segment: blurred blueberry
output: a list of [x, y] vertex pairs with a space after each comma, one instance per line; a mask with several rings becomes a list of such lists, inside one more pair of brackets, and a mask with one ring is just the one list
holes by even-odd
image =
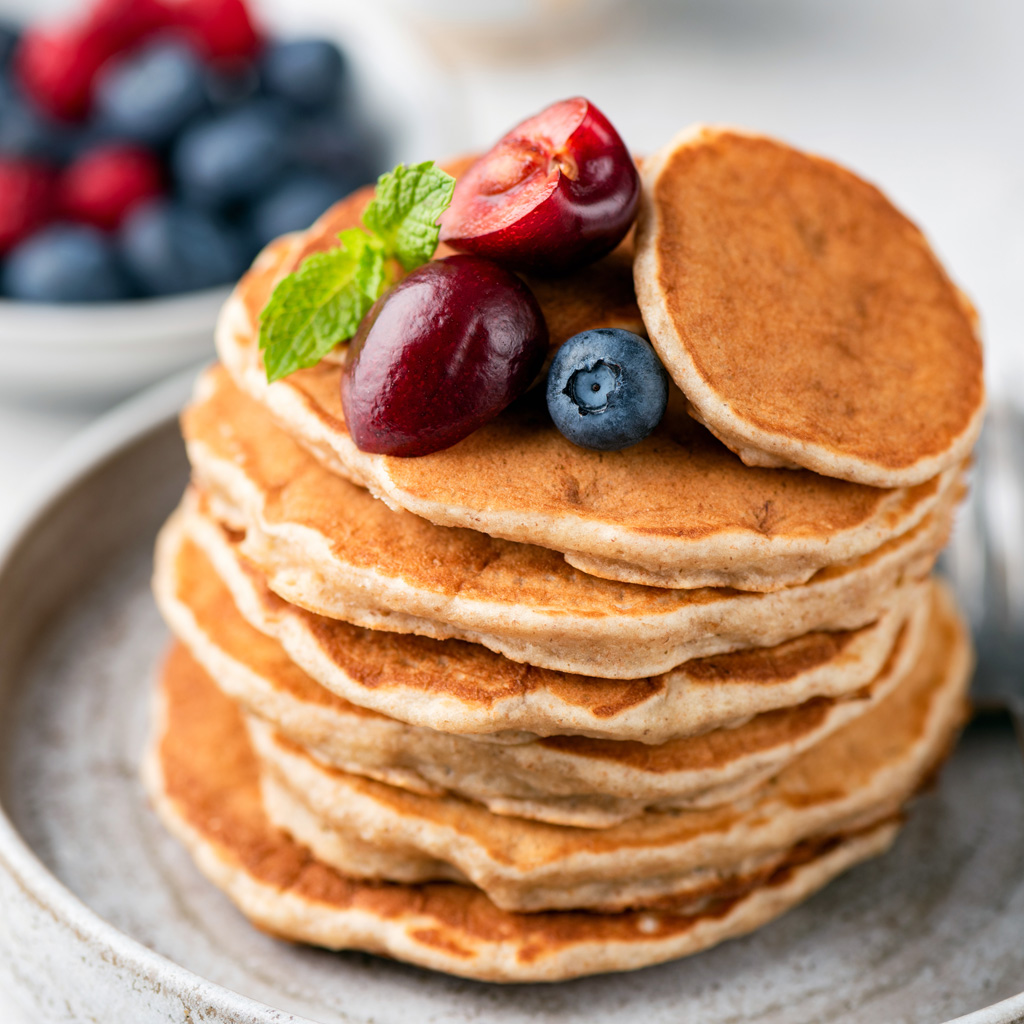
[[347, 117], [335, 113], [301, 119], [293, 125], [292, 135], [296, 162], [320, 172], [335, 182], [344, 195], [362, 185], [373, 182], [386, 167], [382, 147], [366, 128]]
[[264, 90], [268, 95], [284, 99], [301, 110], [313, 111], [330, 106], [338, 99], [346, 78], [346, 62], [340, 50], [331, 42], [321, 39], [305, 39], [273, 42], [265, 50], [261, 63], [261, 74]]
[[259, 89], [259, 76], [253, 65], [232, 63], [227, 65], [218, 65], [207, 69], [204, 81], [205, 92], [209, 105], [217, 112], [245, 103], [255, 97]]
[[135, 139], [118, 132], [108, 125], [91, 119], [83, 124], [68, 127], [63, 140], [63, 161], [70, 163], [97, 147], [117, 143], [137, 144]]
[[206, 108], [205, 66], [190, 48], [176, 41], [160, 40], [146, 47], [103, 73], [97, 85], [95, 102], [98, 121], [117, 135], [153, 145], [166, 144], [191, 119]]
[[13, 23], [6, 21], [0, 21], [0, 71], [4, 70], [9, 66], [11, 58], [19, 40], [19, 30]]
[[262, 102], [255, 102], [187, 128], [176, 144], [172, 156], [172, 165], [176, 181], [186, 201], [210, 209], [223, 208], [235, 202], [258, 198], [277, 183], [287, 166], [290, 155], [285, 121], [276, 105]]
[[202, 212], [164, 200], [157, 200], [144, 205], [132, 213], [121, 228], [120, 243], [123, 259], [129, 270], [147, 293], [159, 295], [195, 290], [233, 282], [245, 269], [246, 255], [238, 238], [226, 225]]
[[308, 172], [299, 172], [288, 178], [256, 204], [251, 213], [251, 231], [254, 240], [259, 249], [275, 238], [288, 232], [307, 228], [329, 207], [346, 193], [329, 179], [319, 174]]
[[23, 242], [9, 253], [3, 273], [4, 292], [17, 299], [41, 302], [86, 302], [119, 300], [128, 297], [131, 291], [129, 283], [118, 262], [114, 248], [105, 235], [92, 227], [68, 224], [57, 224], [43, 230]]
[[51, 162], [61, 162], [67, 158], [73, 130], [52, 120], [37, 110], [9, 83], [4, 83], [0, 88], [0, 154], [12, 157], [39, 159]]

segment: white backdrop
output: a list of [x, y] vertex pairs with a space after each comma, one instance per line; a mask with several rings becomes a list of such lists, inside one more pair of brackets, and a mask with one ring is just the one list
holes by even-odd
[[[413, 74], [431, 106], [430, 129], [406, 134], [399, 156], [420, 159], [488, 145], [515, 122], [557, 98], [583, 93], [602, 107], [636, 151], [650, 151], [692, 120], [731, 122], [771, 133], [845, 162], [884, 188], [927, 232], [955, 278], [978, 303], [988, 344], [989, 382], [994, 393], [1015, 397], [1024, 386], [1024, 349], [1019, 340], [1024, 270], [1024, 5], [1014, 0], [693, 0], [562, 2], [571, 11], [560, 26], [539, 18], [530, 33], [515, 26], [453, 28], [467, 9], [476, 17], [513, 18], [525, 2], [393, 0], [390, 5], [421, 35], [425, 53], [412, 60], [362, 53], [361, 62], [386, 66], [385, 74]], [[0, 531], [26, 479], [42, 459], [87, 422], [91, 414], [0, 407]], [[289, 0], [288, 7], [327, 22], [344, 0], [317, 3]], [[0, 10], [29, 10], [28, 2], [0, 0]], [[0, 1022], [15, 1020], [0, 992]], [[551, 11], [560, 5], [536, 2]]]

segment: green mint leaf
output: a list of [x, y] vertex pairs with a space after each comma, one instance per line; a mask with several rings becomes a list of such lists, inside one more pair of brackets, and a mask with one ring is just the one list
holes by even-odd
[[379, 237], [390, 255], [396, 259], [407, 272], [427, 262], [435, 251], [439, 236], [438, 219], [451, 202], [456, 180], [430, 161], [411, 166], [399, 165], [392, 171], [381, 176], [378, 180], [374, 197], [363, 214], [363, 222], [368, 229]]
[[379, 239], [358, 229], [348, 229], [339, 234], [341, 247], [312, 255], [303, 261], [298, 270], [280, 281], [261, 314], [259, 345], [263, 353], [268, 382], [273, 382], [299, 369], [314, 366], [333, 348], [353, 336], [365, 314], [390, 283], [390, 273], [387, 254]]

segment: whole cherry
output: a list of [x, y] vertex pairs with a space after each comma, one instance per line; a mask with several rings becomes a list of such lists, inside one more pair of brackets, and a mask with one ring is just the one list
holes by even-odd
[[395, 456], [421, 456], [452, 446], [496, 416], [531, 385], [543, 365], [548, 345], [548, 331], [537, 301], [522, 280], [490, 260], [462, 254], [431, 262], [415, 270], [382, 296], [367, 314], [350, 344], [340, 388], [347, 427], [360, 450]]
[[557, 103], [513, 129], [458, 180], [451, 205], [441, 218], [441, 239], [456, 250], [488, 257], [512, 269], [542, 273], [563, 273], [602, 257], [621, 241], [635, 218], [640, 194], [639, 174], [630, 153], [609, 120], [588, 100], [578, 97]]

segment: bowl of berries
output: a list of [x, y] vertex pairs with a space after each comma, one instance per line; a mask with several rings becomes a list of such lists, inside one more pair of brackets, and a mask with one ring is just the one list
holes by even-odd
[[[375, 178], [399, 150], [416, 149], [396, 110], [421, 133], [430, 132], [431, 77], [418, 69], [409, 87], [365, 56], [396, 50], [395, 26], [362, 20], [346, 25], [344, 12], [322, 10], [315, 31], [295, 20], [283, 4], [247, 5], [246, 0], [98, 0], [39, 22], [16, 19], [25, 3], [0, 2], [0, 362], [0, 394], [35, 398], [107, 400], [211, 353], [214, 321], [229, 287], [270, 239], [307, 226], [337, 199]], [[410, 67], [409, 40], [401, 39], [404, 66]]]

